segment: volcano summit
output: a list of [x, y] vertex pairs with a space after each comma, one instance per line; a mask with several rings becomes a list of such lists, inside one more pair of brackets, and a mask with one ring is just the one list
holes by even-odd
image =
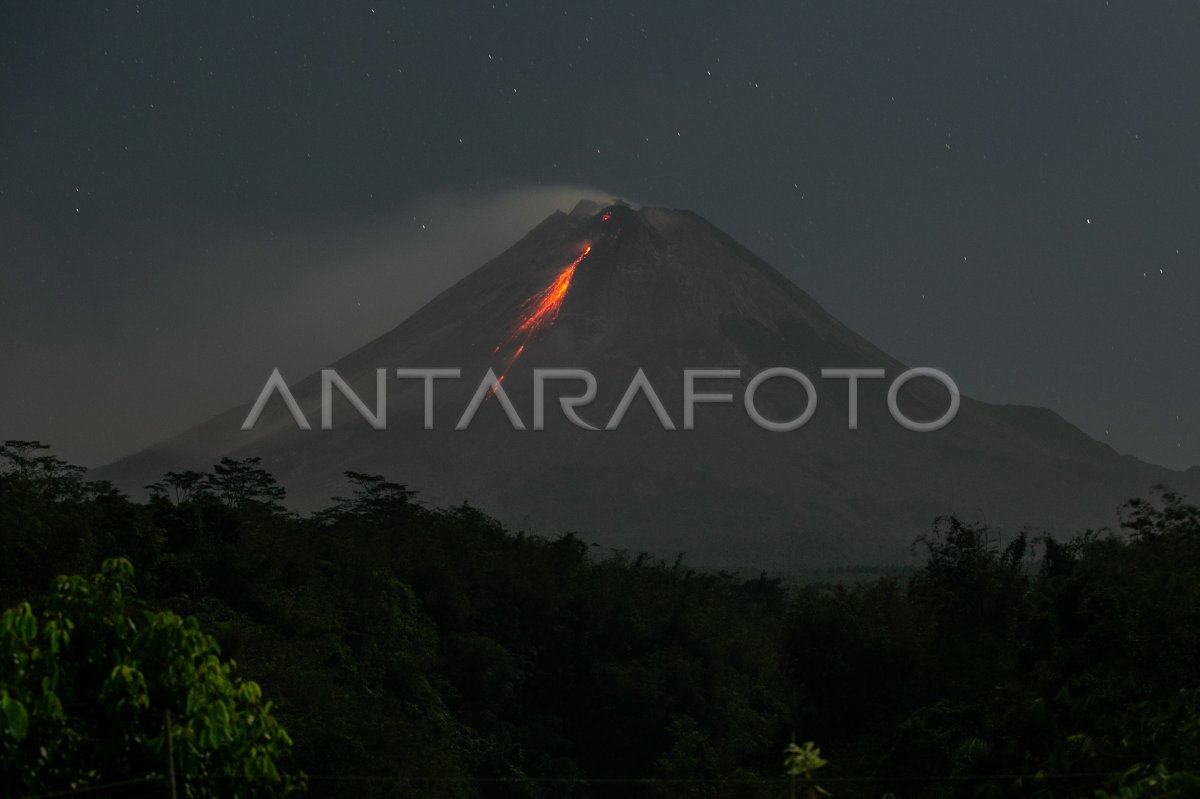
[[[953, 514], [1011, 532], [1029, 525], [1064, 534], [1114, 523], [1116, 506], [1160, 483], [1193, 495], [1200, 487], [1200, 473], [1170, 471], [1115, 452], [1046, 409], [988, 404], [958, 395], [951, 382], [902, 378], [907, 368], [839, 322], [784, 276], [709, 223], [691, 212], [582, 202], [570, 213], [554, 213], [503, 253], [448, 289], [390, 332], [292, 386], [274, 377], [257, 399], [97, 472], [128, 490], [143, 486], [171, 469], [206, 468], [220, 457], [261, 457], [299, 508], [317, 507], [342, 490], [344, 470], [381, 474], [417, 489], [430, 504], [470, 501], [506, 522], [549, 535], [570, 529], [599, 544], [668, 555], [681, 551], [699, 565], [787, 569], [801, 564], [895, 560], [937, 515]], [[765, 379], [755, 386], [753, 406], [768, 421], [792, 420], [813, 401], [810, 417], [783, 434], [758, 424], [751, 414], [718, 407], [722, 401], [742, 404], [735, 381], [779, 369], [819, 379], [820, 403], [810, 379]], [[902, 416], [918, 425], [943, 418], [954, 405], [953, 423], [922, 433], [895, 422]], [[540, 380], [549, 370], [585, 371], [593, 381]], [[435, 419], [458, 420], [473, 406], [469, 429], [431, 423]], [[578, 417], [544, 409], [559, 402]]]

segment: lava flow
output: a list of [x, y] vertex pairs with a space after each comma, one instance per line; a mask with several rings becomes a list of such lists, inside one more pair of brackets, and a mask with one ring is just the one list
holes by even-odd
[[524, 350], [527, 343], [536, 335], [552, 326], [557, 319], [576, 269], [592, 250], [590, 243], [584, 249], [581, 254], [562, 270], [546, 288], [525, 300], [521, 306], [521, 316], [518, 323], [506, 339], [493, 349], [494, 355], [507, 346], [517, 344], [516, 348], [508, 358], [500, 372], [497, 383], [503, 382], [506, 373]]

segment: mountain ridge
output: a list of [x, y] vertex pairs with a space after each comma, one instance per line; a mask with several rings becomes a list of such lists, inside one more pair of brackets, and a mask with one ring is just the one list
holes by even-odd
[[[442, 292], [391, 330], [330, 365], [370, 404], [378, 368], [458, 367], [462, 381], [439, 381], [433, 413], [441, 429], [423, 430], [423, 392], [419, 381], [388, 379], [388, 431], [373, 431], [341, 402], [336, 404], [334, 430], [300, 432], [276, 398], [251, 433], [238, 431], [246, 409], [232, 409], [173, 438], [95, 472], [125, 488], [145, 486], [168, 469], [205, 467], [219, 456], [257, 456], [282, 479], [297, 507], [316, 507], [339, 490], [343, 469], [379, 473], [413, 487], [438, 505], [468, 499], [509, 523], [551, 532], [576, 529], [607, 545], [665, 553], [686, 550], [698, 561], [724, 566], [774, 566], [781, 562], [895, 559], [940, 513], [982, 517], [1008, 531], [1032, 524], [1067, 534], [1116, 521], [1097, 514], [1166, 481], [1185, 491], [1200, 490], [1200, 472], [1176, 472], [1117, 453], [1048, 409], [994, 405], [963, 397], [959, 415], [946, 429], [925, 435], [902, 429], [889, 417], [880, 380], [860, 382], [860, 430], [847, 430], [847, 386], [818, 378], [821, 367], [882, 367], [890, 380], [905, 367], [885, 351], [845, 326], [779, 271], [697, 214], [683, 211], [580, 203], [569, 213], [552, 213], [509, 248]], [[808, 425], [788, 434], [756, 429], [739, 407], [699, 405], [696, 430], [662, 431], [645, 401], [635, 402], [619, 430], [591, 433], [564, 424], [552, 399], [546, 431], [513, 431], [495, 402], [485, 402], [470, 431], [450, 429], [489, 366], [501, 374], [509, 357], [505, 392], [528, 418], [532, 368], [587, 367], [599, 385], [589, 421], [602, 423], [638, 367], [643, 369], [678, 425], [683, 368], [740, 368], [746, 381], [755, 371], [780, 365], [801, 370], [818, 384], [817, 410]], [[579, 257], [548, 326], [517, 342], [512, 335], [526, 306]], [[945, 407], [945, 389], [916, 380], [902, 393], [900, 405], [915, 418], [937, 417]], [[797, 393], [772, 380], [758, 393], [763, 407], [779, 418], [796, 413]], [[320, 419], [320, 372], [289, 385], [309, 419]]]

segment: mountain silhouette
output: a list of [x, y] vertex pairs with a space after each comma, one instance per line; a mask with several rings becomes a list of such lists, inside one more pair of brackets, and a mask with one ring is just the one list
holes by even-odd
[[[386, 369], [387, 430], [376, 430], [334, 390], [332, 429], [321, 431], [321, 375], [288, 384], [312, 429], [301, 431], [280, 397], [271, 397], [251, 431], [240, 429], [254, 400], [95, 473], [136, 491], [171, 469], [205, 468], [222, 456], [259, 457], [289, 490], [289, 502], [299, 508], [318, 508], [345, 490], [343, 470], [381, 474], [415, 488], [430, 505], [468, 501], [512, 525], [548, 535], [570, 530], [602, 545], [667, 555], [683, 551], [698, 565], [787, 569], [798, 565], [890, 561], [901, 557], [938, 514], [985, 522], [1006, 535], [1027, 527], [1063, 534], [1114, 524], [1118, 505], [1160, 483], [1193, 495], [1200, 486], [1200, 471], [1176, 472], [1121, 455], [1044, 408], [993, 405], [964, 397], [953, 421], [937, 432], [915, 432], [898, 425], [887, 408], [888, 385], [907, 367], [843, 325], [791, 281], [711, 224], [691, 212], [582, 202], [570, 213], [555, 212], [503, 253], [435, 298], [396, 328], [329, 366], [374, 410], [378, 369]], [[741, 405], [745, 384], [758, 372], [775, 366], [800, 370], [814, 382], [818, 402], [811, 420], [794, 431], [771, 432], [754, 423]], [[666, 431], [646, 396], [638, 395], [614, 430], [581, 430], [559, 410], [558, 396], [580, 393], [581, 382], [547, 382], [545, 429], [533, 429], [533, 369], [582, 367], [596, 375], [596, 399], [576, 409], [583, 422], [603, 429], [640, 368], [677, 429]], [[741, 379], [698, 381], [697, 391], [732, 393], [733, 403], [695, 405], [694, 429], [683, 429], [683, 369], [740, 369]], [[900, 392], [899, 407], [914, 420], [938, 418], [948, 406], [948, 390], [932, 380], [919, 378]], [[769, 420], [792, 419], [806, 404], [804, 390], [788, 379], [763, 382], [755, 404]], [[821, 379], [822, 368], [882, 368], [887, 377], [858, 382], [858, 429], [848, 429], [849, 393], [845, 379]], [[433, 429], [425, 429], [425, 386], [420, 379], [396, 379], [396, 368], [460, 368], [462, 378], [434, 380]], [[490, 368], [502, 378], [501, 395], [485, 396], [467, 430], [454, 429]], [[508, 398], [526, 430], [514, 430], [503, 400]]]

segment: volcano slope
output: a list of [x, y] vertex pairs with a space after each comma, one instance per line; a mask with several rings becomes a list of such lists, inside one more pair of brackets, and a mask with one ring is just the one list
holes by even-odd
[[[936, 432], [917, 433], [898, 424], [887, 409], [887, 387], [906, 367], [840, 323], [788, 279], [702, 218], [686, 211], [586, 203], [549, 217], [503, 253], [441, 294], [394, 329], [329, 366], [375, 412], [377, 370], [385, 370], [386, 430], [375, 429], [336, 388], [331, 391], [332, 429], [321, 429], [321, 374], [288, 384], [311, 429], [302, 431], [277, 392], [271, 397], [251, 430], [241, 430], [253, 401], [94, 473], [134, 492], [170, 470], [207, 468], [220, 457], [255, 457], [285, 485], [294, 508], [319, 508], [344, 490], [344, 470], [380, 474], [416, 489], [427, 504], [470, 502], [508, 524], [548, 536], [571, 530], [600, 545], [669, 556], [683, 551], [694, 565], [791, 570], [801, 565], [891, 562], [905, 557], [912, 542], [940, 514], [985, 522], [1005, 535], [1027, 527], [1067, 534], [1115, 523], [1118, 504], [1161, 483], [1194, 497], [1200, 487], [1200, 470], [1175, 472], [1119, 454], [1044, 408], [990, 405], [964, 396], [954, 421]], [[808, 423], [787, 433], [764, 430], [743, 409], [743, 392], [752, 375], [775, 366], [800, 370], [816, 384], [817, 408]], [[645, 394], [638, 394], [615, 430], [585, 430], [566, 419], [557, 398], [580, 393], [582, 382], [547, 381], [544, 430], [533, 430], [534, 369], [583, 368], [596, 375], [596, 399], [576, 409], [582, 421], [603, 429], [640, 368], [676, 427], [666, 431]], [[792, 380], [772, 378], [758, 389], [755, 405], [771, 420], [792, 419], [806, 406], [806, 392]], [[740, 379], [696, 381], [697, 392], [731, 392], [733, 403], [695, 405], [694, 429], [683, 429], [684, 369], [739, 369]], [[909, 382], [899, 395], [899, 407], [913, 419], [936, 419], [949, 407], [948, 391], [923, 377]], [[887, 379], [859, 381], [857, 430], [848, 429], [848, 381], [820, 378], [822, 368], [883, 368]], [[526, 429], [515, 430], [498, 395], [483, 399], [467, 430], [454, 429], [491, 368]], [[427, 430], [424, 381], [395, 378], [396, 369], [458, 368], [462, 378], [433, 380], [432, 428]]]

